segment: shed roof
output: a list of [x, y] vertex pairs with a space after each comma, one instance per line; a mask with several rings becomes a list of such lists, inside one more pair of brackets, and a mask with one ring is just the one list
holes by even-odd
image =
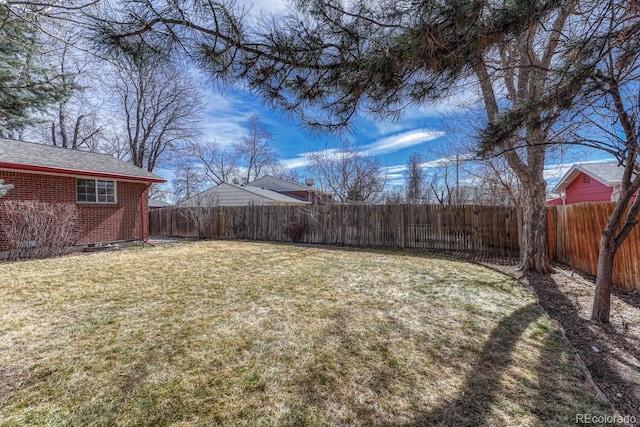
[[614, 160], [615, 161], [592, 162], [588, 163], [580, 163], [573, 165], [570, 169], [556, 185], [551, 192], [558, 193], [564, 192], [569, 185], [577, 178], [580, 173], [583, 173], [589, 176], [607, 186], [613, 187], [621, 183], [624, 168], [619, 165], [618, 161]]
[[113, 157], [109, 155], [85, 151], [67, 149], [59, 147], [29, 142], [18, 141], [0, 138], [0, 169], [4, 169], [67, 175], [94, 176], [152, 182], [162, 182], [166, 180], [143, 169]]

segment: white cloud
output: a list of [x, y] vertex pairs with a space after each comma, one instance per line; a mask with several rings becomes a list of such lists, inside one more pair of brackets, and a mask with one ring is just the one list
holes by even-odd
[[304, 156], [300, 155], [300, 156], [293, 158], [280, 160], [280, 162], [285, 168], [290, 169], [300, 168], [305, 167], [308, 165], [308, 161]]
[[436, 168], [448, 165], [452, 165], [458, 162], [463, 162], [470, 159], [474, 158], [474, 154], [462, 154], [464, 155], [450, 156], [426, 162], [421, 164], [422, 168], [427, 169], [432, 168]]
[[[404, 132], [394, 135], [388, 136], [360, 147], [362, 153], [373, 156], [392, 153], [402, 149], [414, 146], [428, 142], [443, 136], [445, 132], [436, 131], [429, 129], [416, 129], [410, 131]], [[281, 160], [282, 164], [289, 169], [304, 167], [308, 165], [308, 156], [314, 154], [319, 153], [330, 154], [339, 150], [335, 148], [321, 150], [301, 153], [293, 158]]]
[[280, 162], [285, 168], [289, 169], [300, 168], [308, 166], [309, 162], [309, 156], [313, 155], [317, 155], [330, 156], [340, 150], [336, 148], [326, 149], [301, 153], [293, 158], [280, 160]]
[[410, 131], [400, 133], [383, 138], [361, 147], [364, 152], [371, 155], [378, 155], [391, 153], [406, 148], [414, 146], [434, 140], [444, 136], [444, 132], [431, 130], [432, 129], [415, 129]]
[[238, 97], [227, 94], [217, 94], [208, 89], [204, 97], [205, 107], [201, 124], [204, 141], [215, 141], [219, 144], [225, 146], [239, 141], [246, 132], [246, 123], [253, 113], [253, 105], [256, 103], [245, 102]]
[[384, 169], [388, 175], [393, 174], [397, 174], [403, 172], [407, 170], [407, 166], [405, 165], [395, 165], [397, 166], [393, 166], [385, 167]]

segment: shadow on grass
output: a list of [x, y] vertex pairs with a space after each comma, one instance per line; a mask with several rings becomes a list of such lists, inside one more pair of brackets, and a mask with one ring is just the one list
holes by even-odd
[[[588, 319], [580, 316], [580, 308], [565, 295], [551, 276], [531, 273], [524, 276], [537, 294], [541, 304], [550, 316], [561, 324], [569, 341], [575, 346], [578, 353], [584, 361], [594, 380], [610, 399], [617, 410], [623, 415], [632, 415], [640, 418], [640, 408], [637, 403], [640, 398], [640, 383], [637, 372], [637, 365], [629, 359], [634, 358], [640, 361], [640, 351], [612, 326], [608, 325], [595, 324]], [[598, 347], [598, 352], [594, 351], [592, 347]], [[626, 358], [624, 352], [632, 357]]]
[[412, 424], [418, 426], [474, 426], [483, 425], [496, 399], [500, 387], [499, 377], [509, 368], [513, 351], [517, 342], [527, 328], [542, 316], [542, 312], [535, 304], [531, 303], [517, 310], [500, 321], [498, 325], [494, 328], [480, 354], [473, 366], [457, 399], [446, 402], [431, 411], [419, 415]]

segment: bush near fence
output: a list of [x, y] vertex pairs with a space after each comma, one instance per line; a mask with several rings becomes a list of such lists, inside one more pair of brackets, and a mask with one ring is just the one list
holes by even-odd
[[[599, 202], [574, 204], [563, 206], [549, 206], [547, 214], [550, 258], [569, 265], [577, 269], [593, 275], [597, 274], [597, 265], [600, 241], [605, 224], [615, 205], [613, 202]], [[615, 255], [614, 263], [613, 282], [616, 286], [630, 290], [640, 291], [640, 226], [636, 226]]]
[[[289, 241], [296, 240], [304, 243], [374, 247], [418, 248], [460, 251], [480, 251], [496, 255], [519, 256], [519, 239], [518, 214], [515, 208], [500, 206], [384, 205], [318, 205], [314, 206], [250, 206], [201, 208], [208, 219], [200, 236], [211, 239], [240, 239], [274, 241]], [[196, 225], [178, 207], [150, 210], [150, 234], [158, 236], [199, 237]], [[296, 224], [297, 231], [293, 233], [291, 224]]]

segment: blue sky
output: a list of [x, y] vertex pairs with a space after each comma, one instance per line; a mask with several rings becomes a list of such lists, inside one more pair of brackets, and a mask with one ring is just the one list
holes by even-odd
[[447, 133], [443, 121], [447, 120], [443, 114], [434, 109], [424, 108], [415, 108], [408, 110], [400, 122], [376, 121], [363, 117], [358, 117], [354, 123], [351, 132], [340, 137], [332, 135], [312, 136], [306, 132], [293, 120], [265, 107], [250, 94], [238, 89], [219, 93], [212, 87], [207, 87], [204, 94], [205, 107], [203, 113], [202, 129], [204, 133], [202, 141], [215, 141], [219, 144], [226, 145], [238, 141], [246, 131], [246, 121], [255, 113], [273, 134], [273, 148], [279, 152], [281, 161], [286, 167], [296, 169], [304, 179], [305, 154], [337, 147], [346, 138], [357, 145], [361, 150], [379, 159], [384, 168], [388, 168], [390, 185], [400, 184], [401, 170], [412, 153], [418, 151], [428, 160], [436, 160], [444, 156], [444, 138]]
[[[345, 136], [362, 150], [379, 159], [387, 174], [387, 188], [403, 184], [403, 172], [409, 156], [414, 152], [419, 152], [426, 161], [427, 173], [433, 172], [444, 164], [453, 161], [451, 143], [468, 137], [474, 132], [469, 129], [469, 119], [457, 120], [457, 115], [463, 113], [467, 107], [477, 105], [481, 98], [471, 88], [451, 98], [445, 99], [435, 105], [410, 107], [406, 110], [399, 121], [394, 123], [360, 116], [354, 121], [351, 133]], [[273, 147], [279, 152], [281, 161], [285, 166], [296, 169], [301, 179], [307, 176], [304, 170], [306, 153], [333, 148], [341, 144], [341, 140], [334, 136], [313, 137], [306, 133], [294, 121], [266, 108], [252, 95], [240, 89], [235, 89], [219, 92], [215, 85], [204, 83], [208, 80], [202, 77], [204, 107], [202, 117], [203, 141], [215, 141], [219, 144], [226, 145], [238, 141], [246, 131], [246, 121], [255, 113], [273, 134]], [[578, 155], [555, 160], [547, 167], [546, 178], [551, 187], [575, 161], [599, 160], [607, 157], [601, 153], [585, 152]], [[258, 16], [266, 10], [277, 15], [286, 11], [285, 0], [259, 0], [239, 3], [250, 9], [251, 16]]]
[[[450, 146], [474, 133], [467, 117], [462, 117], [465, 108], [480, 101], [475, 94], [467, 92], [442, 101], [436, 105], [408, 108], [398, 122], [381, 121], [359, 116], [354, 122], [351, 132], [343, 137], [356, 144], [363, 151], [379, 159], [387, 175], [387, 188], [403, 185], [407, 159], [416, 151], [424, 157], [427, 174], [434, 173], [445, 164], [453, 164], [456, 152]], [[246, 132], [247, 120], [255, 113], [273, 134], [273, 147], [279, 153], [281, 161], [286, 167], [296, 169], [300, 178], [305, 179], [305, 154], [337, 147], [343, 141], [337, 136], [327, 135], [319, 137], [307, 134], [295, 121], [265, 107], [251, 94], [237, 88], [219, 93], [214, 85], [203, 86], [202, 141], [214, 141], [223, 146], [239, 141]], [[546, 169], [545, 175], [550, 189], [575, 161], [590, 161], [608, 159], [603, 153], [595, 152], [574, 153], [552, 160]]]

